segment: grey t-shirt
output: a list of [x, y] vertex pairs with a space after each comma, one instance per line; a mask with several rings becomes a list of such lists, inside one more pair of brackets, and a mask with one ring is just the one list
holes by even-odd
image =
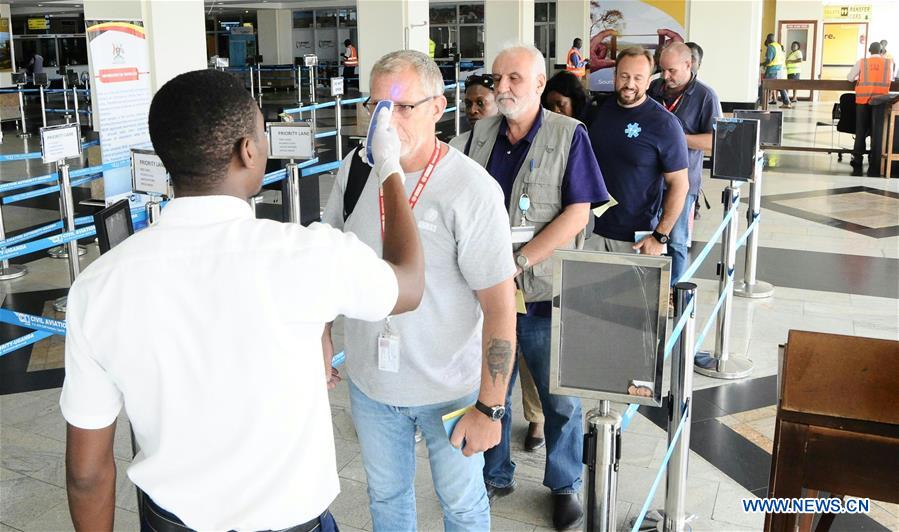
[[[516, 270], [512, 255], [510, 227], [500, 186], [482, 167], [454, 148], [450, 149], [439, 162], [413, 211], [424, 250], [425, 270], [425, 292], [418, 310], [390, 318], [390, 329], [400, 337], [399, 372], [389, 372], [378, 369], [377, 340], [386, 323], [346, 319], [345, 324], [345, 346], [348, 374], [355, 385], [371, 399], [395, 406], [418, 406], [455, 400], [476, 390], [480, 383], [482, 358], [481, 332], [483, 316], [475, 291], [492, 287], [513, 276]], [[341, 164], [322, 220], [337, 228], [354, 233], [381, 257], [382, 253], [378, 201], [378, 179], [371, 174], [352, 213], [343, 223], [343, 198], [352, 152]], [[406, 175], [406, 192], [410, 195], [422, 174], [418, 172]]]

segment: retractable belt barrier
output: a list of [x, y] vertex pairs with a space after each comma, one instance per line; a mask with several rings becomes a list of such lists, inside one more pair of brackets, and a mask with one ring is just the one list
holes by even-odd
[[[34, 159], [39, 159], [43, 156], [41, 152], [28, 152], [30, 153], [0, 155], [0, 162]], [[82, 149], [94, 146], [99, 145], [99, 140], [94, 140], [82, 144]]]
[[[87, 183], [102, 176], [102, 172], [113, 169], [129, 166], [131, 160], [124, 160], [93, 167], [84, 168], [70, 172], [70, 177], [76, 177], [87, 176], [80, 179], [74, 179], [71, 183], [73, 187]], [[61, 187], [57, 184], [40, 189], [8, 196], [2, 198], [2, 204], [5, 205], [59, 192]], [[47, 180], [47, 175], [39, 178], [45, 182], [51, 182], [55, 180]], [[26, 186], [35, 186], [32, 184]]]

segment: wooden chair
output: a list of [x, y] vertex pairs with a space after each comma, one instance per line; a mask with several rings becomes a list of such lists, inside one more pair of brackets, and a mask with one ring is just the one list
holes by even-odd
[[[899, 504], [899, 367], [899, 342], [894, 341], [792, 330], [789, 335], [784, 355], [768, 496], [776, 498], [802, 497], [803, 488], [809, 490], [808, 497], [820, 492], [870, 498]], [[797, 526], [797, 514], [767, 514], [765, 521], [765, 531], [792, 532]], [[822, 519], [818, 529], [829, 526], [830, 517]], [[811, 519], [804, 519], [804, 525], [810, 525]]]

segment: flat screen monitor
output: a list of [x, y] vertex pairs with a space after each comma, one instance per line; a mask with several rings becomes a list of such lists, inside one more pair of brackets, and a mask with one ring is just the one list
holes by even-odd
[[553, 294], [550, 393], [619, 402], [659, 406], [661, 402], [664, 349], [668, 333], [667, 307], [670, 290], [671, 258], [644, 255], [565, 250], [553, 254]]
[[33, 84], [37, 86], [41, 85], [45, 86], [49, 85], [49, 79], [47, 73], [34, 73], [32, 77], [33, 79]]
[[777, 110], [734, 110], [734, 117], [739, 118], [759, 120], [760, 126], [760, 147], [777, 147], [782, 145], [783, 129], [783, 111]]
[[759, 149], [759, 121], [755, 119], [731, 118], [721, 118], [716, 120], [713, 136], [712, 161], [711, 177], [735, 181], [750, 181], [754, 178], [757, 156]]
[[18, 85], [22, 85], [27, 84], [27, 72], [15, 72], [11, 74], [11, 80], [13, 84]]
[[134, 233], [134, 229], [130, 209], [130, 204], [128, 199], [123, 199], [100, 211], [94, 215], [94, 221], [97, 233], [100, 252], [102, 254], [108, 251], [123, 241]]

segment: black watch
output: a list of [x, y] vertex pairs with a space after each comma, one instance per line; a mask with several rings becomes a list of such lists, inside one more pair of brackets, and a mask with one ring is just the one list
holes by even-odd
[[668, 235], [659, 232], [654, 230], [652, 233], [653, 238], [655, 238], [658, 242], [662, 244], [666, 244], [668, 243], [670, 239]]
[[503, 405], [493, 406], [491, 407], [486, 405], [478, 400], [475, 404], [475, 408], [485, 415], [493, 421], [500, 421], [505, 413], [505, 408]]

